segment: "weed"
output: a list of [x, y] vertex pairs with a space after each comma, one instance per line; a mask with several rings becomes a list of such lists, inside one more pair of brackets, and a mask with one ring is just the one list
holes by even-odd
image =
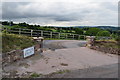
[[42, 74], [34, 73], [33, 72], [30, 76], [30, 78], [34, 78], [42, 76]]

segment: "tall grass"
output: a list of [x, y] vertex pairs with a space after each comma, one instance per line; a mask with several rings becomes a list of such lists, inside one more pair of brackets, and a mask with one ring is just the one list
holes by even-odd
[[23, 35], [9, 34], [4, 33], [0, 36], [2, 36], [2, 51], [3, 53], [11, 51], [11, 50], [22, 49], [29, 47], [34, 45], [35, 43], [32, 39], [31, 37], [23, 36]]

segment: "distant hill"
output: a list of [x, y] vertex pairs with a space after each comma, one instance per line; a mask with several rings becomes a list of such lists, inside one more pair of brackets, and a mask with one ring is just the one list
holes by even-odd
[[120, 27], [116, 27], [108, 26], [98, 26], [98, 28], [105, 29], [117, 30], [120, 30]]
[[94, 27], [98, 28], [103, 29], [116, 30], [120, 30], [120, 27], [108, 26], [74, 26], [77, 27], [81, 28], [88, 27]]
[[[107, 30], [105, 29], [114, 30], [112, 31], [120, 30], [120, 27], [108, 26], [69, 26], [70, 27], [72, 27], [76, 28], [74, 27], [79, 28], [83, 28], [87, 27], [85, 28], [90, 27], [88, 28], [94, 27], [102, 29], [103, 29]], [[53, 26], [51, 27], [55, 27], [62, 28], [60, 27], [65, 28], [66, 27], [67, 29], [68, 27], [68, 26], [64, 26], [65, 27], [62, 26], [57, 27], [59, 26]]]

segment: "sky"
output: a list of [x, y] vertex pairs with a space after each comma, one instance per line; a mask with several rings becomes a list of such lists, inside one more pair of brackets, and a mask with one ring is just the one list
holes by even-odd
[[17, 22], [26, 22], [32, 24], [37, 24], [47, 26], [117, 26], [118, 24], [118, 0], [99, 0], [101, 1], [95, 0], [25, 0], [2, 0], [2, 14], [0, 11], [0, 13], [2, 16], [2, 20], [7, 20]]

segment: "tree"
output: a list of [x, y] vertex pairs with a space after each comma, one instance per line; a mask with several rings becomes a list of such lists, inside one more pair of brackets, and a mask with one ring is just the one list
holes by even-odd
[[97, 36], [104, 36], [108, 37], [112, 34], [108, 31], [104, 30], [105, 31], [99, 31], [97, 34]]
[[96, 36], [96, 34], [100, 31], [102, 30], [98, 28], [89, 28], [86, 32], [85, 34], [91, 36]]
[[27, 27], [27, 23], [24, 22], [22, 23], [17, 24], [20, 26]]
[[82, 35], [83, 34], [83, 30], [79, 28], [76, 28], [75, 31], [76, 34], [78, 34]]
[[3, 23], [2, 21], [2, 25], [9, 25], [9, 22], [8, 21], [4, 21]]
[[87, 31], [88, 29], [89, 31], [89, 27], [83, 27], [83, 30]]

